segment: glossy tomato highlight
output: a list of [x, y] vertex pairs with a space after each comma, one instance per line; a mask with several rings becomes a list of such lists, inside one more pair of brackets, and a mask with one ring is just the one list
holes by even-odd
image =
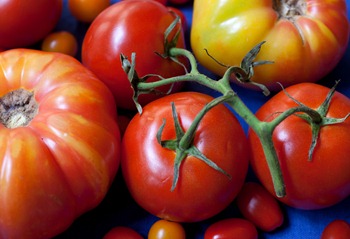
[[[170, 59], [165, 59], [156, 53], [164, 54], [164, 49], [165, 31], [175, 19], [175, 14], [165, 6], [158, 2], [145, 0], [128, 0], [115, 3], [103, 11], [93, 22], [90, 26], [83, 41], [82, 50], [82, 60], [83, 64], [97, 75], [111, 90], [119, 107], [126, 109], [137, 110], [133, 101], [133, 92], [126, 74], [121, 66], [120, 53], [131, 59], [131, 53], [136, 52], [136, 70], [139, 76], [141, 77], [147, 74], [157, 74], [163, 77], [168, 77], [185, 74], [185, 70], [183, 66]], [[173, 39], [176, 31], [180, 30], [180, 34], [176, 46], [183, 48], [185, 47], [183, 32], [180, 24], [177, 24], [167, 40]], [[147, 94], [140, 96], [139, 100], [142, 105], [162, 96], [164, 94]], [[165, 86], [158, 89], [164, 93], [170, 89], [170, 86]], [[179, 88], [180, 84], [175, 84], [172, 89], [176, 92]], [[150, 77], [149, 81], [160, 80], [156, 77]]]
[[223, 105], [216, 106], [204, 116], [194, 136], [193, 143], [201, 153], [225, 171], [228, 175], [210, 166], [201, 159], [190, 155], [186, 156], [180, 165], [177, 185], [173, 188], [175, 160], [176, 152], [162, 147], [156, 138], [161, 125], [166, 122], [161, 135], [161, 140], [172, 140], [176, 137], [171, 102], [174, 102], [180, 123], [184, 131], [188, 130], [195, 117], [203, 107], [213, 99], [212, 97], [201, 93], [191, 92], [181, 92], [163, 97], [148, 104], [144, 107], [141, 115], [137, 114], [130, 122], [124, 134], [122, 146], [122, 172], [128, 188], [132, 196], [139, 205], [152, 214], [167, 220], [181, 222], [192, 222], [204, 220], [220, 212], [231, 203], [238, 193], [244, 182], [247, 173], [249, 152], [245, 134], [239, 122], [232, 113]]
[[[317, 142], [311, 158], [309, 158], [309, 152], [312, 141], [312, 129], [309, 122], [299, 117], [295, 114], [288, 117], [274, 129], [273, 136], [273, 140], [281, 168], [286, 190], [286, 196], [278, 199], [289, 206], [304, 209], [319, 209], [331, 206], [350, 196], [350, 175], [348, 170], [350, 167], [350, 162], [349, 158], [350, 152], [350, 118], [345, 118], [350, 111], [350, 99], [338, 92], [335, 92], [321, 122], [316, 123], [314, 126], [321, 126], [317, 139]], [[270, 121], [288, 109], [298, 106], [297, 101], [314, 110], [319, 109], [329, 94], [330, 89], [315, 83], [302, 83], [291, 86], [280, 92], [270, 99], [257, 111], [256, 116], [261, 120]], [[263, 150], [260, 141], [254, 132], [250, 130], [248, 138], [250, 142], [252, 151], [251, 164], [254, 171], [258, 178], [271, 194], [275, 195], [272, 181]], [[326, 116], [329, 120], [336, 119], [344, 119], [344, 121], [335, 124], [323, 125], [326, 121]]]
[[[191, 45], [194, 53], [199, 62], [205, 67], [216, 74], [223, 75], [227, 68], [219, 64], [208, 55], [204, 49], [208, 50], [209, 54], [218, 61], [227, 66], [239, 66], [244, 56], [255, 46], [259, 43], [266, 41], [258, 55], [256, 61], [263, 60], [271, 61], [275, 63], [255, 67], [253, 81], [266, 85], [271, 90], [280, 90], [279, 81], [284, 87], [301, 82], [314, 82], [319, 80], [331, 71], [338, 63], [348, 47], [349, 35], [349, 21], [347, 17], [347, 8], [345, 0], [326, 1], [322, 0], [300, 0], [294, 1], [278, 0], [195, 0], [193, 8], [193, 19], [191, 33]], [[251, 85], [245, 84], [244, 86], [251, 87]]]
[[119, 166], [120, 140], [119, 130], [116, 121], [117, 116], [115, 104], [111, 93], [108, 88], [80, 63], [72, 57], [63, 54], [23, 49], [15, 49], [0, 53], [0, 123], [0, 186], [0, 238], [23, 239], [42, 239], [51, 238], [67, 229], [78, 216], [95, 207], [102, 201], [114, 178]]

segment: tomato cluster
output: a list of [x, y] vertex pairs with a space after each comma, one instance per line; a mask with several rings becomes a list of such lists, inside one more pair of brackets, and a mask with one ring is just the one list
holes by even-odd
[[[0, 4], [0, 33], [0, 160], [0, 239], [70, 237], [81, 224], [99, 227], [84, 228], [84, 238], [163, 239], [181, 239], [200, 236], [205, 239], [257, 239], [260, 234], [269, 235], [289, 227], [285, 222], [290, 208], [294, 210], [329, 209], [350, 197], [349, 155], [350, 133], [350, 99], [339, 92], [314, 82], [321, 80], [335, 68], [347, 50], [350, 30], [345, 0], [317, 1], [171, 0], [72, 0], [32, 1], [8, 0]], [[344, 219], [328, 220], [317, 236], [323, 238], [349, 238], [349, 214], [345, 212]], [[251, 110], [232, 88], [240, 85], [238, 92], [244, 93], [243, 99], [260, 100], [259, 110]], [[273, 95], [261, 100], [251, 88], [276, 91]], [[212, 90], [203, 89], [198, 83]]]

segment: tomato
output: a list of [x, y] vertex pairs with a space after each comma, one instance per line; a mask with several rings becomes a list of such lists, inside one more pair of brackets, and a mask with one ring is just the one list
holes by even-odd
[[[347, 9], [345, 0], [326, 1], [322, 0], [284, 1], [260, 0], [249, 1], [243, 0], [203, 0], [201, 1], [194, 1], [191, 40], [192, 49], [199, 63], [216, 74], [222, 75], [227, 68], [220, 65], [210, 57], [203, 49], [207, 49], [210, 55], [223, 64], [229, 66], [239, 66], [244, 56], [255, 46], [261, 42], [266, 41], [258, 55], [256, 61], [263, 60], [273, 61], [275, 63], [255, 67], [253, 81], [264, 84], [271, 90], [281, 90], [276, 82], [280, 82], [286, 87], [292, 84], [303, 82], [314, 82], [320, 79], [330, 72], [340, 60], [348, 46], [349, 36], [349, 22], [347, 18]], [[250, 87], [250, 83], [243, 86]]]
[[22, 239], [43, 238], [50, 238], [64, 231], [78, 216], [95, 207], [102, 201], [114, 178], [119, 166], [120, 140], [118, 126], [116, 122], [116, 107], [109, 89], [79, 62], [72, 57], [62, 54], [25, 49], [14, 49], [0, 53], [0, 93], [1, 99], [0, 116], [0, 166], [1, 170], [0, 179], [0, 238]]
[[130, 227], [118, 226], [113, 228], [104, 235], [103, 239], [143, 239], [143, 237], [137, 232], [131, 228]]
[[9, 1], [0, 1], [0, 12], [5, 13], [0, 15], [0, 48], [8, 49], [10, 48], [25, 47], [38, 42], [44, 38], [56, 25], [62, 13], [62, 0], [53, 0], [49, 1], [45, 0], [25, 1], [21, 0], [11, 0]]
[[228, 219], [223, 219], [212, 224], [207, 228], [204, 235], [204, 239], [257, 239], [258, 237], [258, 233], [256, 228], [253, 223], [247, 220], [238, 218], [226, 218]]
[[68, 6], [71, 13], [76, 19], [83, 22], [90, 23], [104, 10], [108, 7], [110, 6], [110, 0], [68, 0]]
[[350, 238], [350, 225], [347, 221], [338, 219], [331, 222], [327, 225], [322, 233], [321, 238], [322, 239], [346, 239]]
[[176, 155], [174, 151], [162, 147], [157, 140], [157, 133], [165, 119], [166, 123], [161, 136], [161, 140], [175, 139], [175, 130], [171, 102], [174, 102], [183, 130], [187, 130], [200, 110], [214, 98], [207, 95], [194, 92], [182, 92], [160, 98], [146, 105], [143, 109], [143, 113], [135, 115], [129, 124], [124, 134], [122, 145], [122, 172], [128, 188], [132, 196], [139, 205], [152, 214], [166, 220], [181, 222], [190, 222], [199, 221], [210, 217], [218, 213], [231, 203], [242, 187], [247, 172], [249, 151], [245, 134], [237, 119], [224, 105], [219, 105], [210, 110], [203, 118], [194, 136], [193, 144], [200, 152], [228, 174], [215, 169], [195, 156], [187, 155], [180, 165], [178, 172], [178, 182], [173, 188], [174, 172], [174, 160]]
[[42, 43], [41, 48], [43, 51], [54, 52], [58, 52], [66, 54], [74, 57], [76, 55], [78, 48], [78, 44], [77, 40], [73, 34], [69, 32], [65, 31], [61, 31], [57, 32], [54, 32], [50, 34], [45, 37]]
[[183, 227], [180, 223], [168, 221], [166, 220], [157, 220], [151, 227], [148, 234], [148, 239], [185, 239], [186, 235], [185, 231]]
[[284, 220], [284, 216], [279, 204], [273, 196], [263, 187], [259, 184], [254, 182], [246, 182], [235, 200], [240, 211], [245, 218], [252, 222], [255, 226], [264, 231], [272, 231], [281, 226]]
[[[279, 199], [283, 202], [293, 207], [305, 209], [315, 209], [324, 208], [333, 205], [349, 196], [350, 192], [350, 175], [348, 171], [350, 164], [348, 157], [350, 154], [350, 120], [348, 119], [341, 123], [322, 126], [319, 133], [316, 146], [310, 160], [308, 155], [311, 144], [312, 138], [311, 126], [308, 122], [295, 115], [291, 115], [276, 127], [273, 133], [273, 140], [278, 156], [286, 191], [286, 196]], [[316, 109], [321, 106], [330, 90], [326, 87], [313, 83], [300, 83], [285, 89], [289, 96], [283, 91], [277, 94], [269, 100], [258, 110], [256, 114], [259, 119], [266, 121], [270, 121], [282, 112], [298, 105], [291, 97], [312, 109]], [[274, 195], [274, 191], [270, 175], [260, 142], [255, 133], [250, 130], [249, 135], [249, 139], [252, 150], [251, 164], [254, 171], [264, 186]], [[330, 102], [329, 108], [326, 112], [326, 117], [341, 118], [345, 117], [350, 111], [350, 99], [338, 92], [335, 92]]]
[[[130, 58], [132, 52], [136, 52], [136, 70], [139, 76], [150, 74], [158, 74], [164, 77], [168, 77], [183, 74], [185, 73], [184, 67], [169, 59], [164, 59], [154, 52], [164, 54], [164, 33], [170, 24], [174, 21], [175, 17], [165, 6], [155, 1], [141, 0], [129, 0], [115, 3], [98, 16], [91, 25], [88, 30], [84, 39], [82, 47], [82, 60], [83, 64], [94, 72], [111, 90], [115, 97], [118, 107], [126, 109], [136, 110], [132, 97], [133, 93], [127, 75], [123, 70], [121, 65], [120, 54], [122, 53]], [[148, 94], [140, 96], [140, 103], [143, 105], [153, 100], [162, 96], [162, 94]], [[183, 34], [180, 34], [179, 40], [177, 46], [182, 48], [185, 46]], [[168, 91], [170, 86], [166, 86], [158, 89], [164, 92]], [[156, 77], [151, 77], [149, 81], [160, 80]], [[180, 85], [175, 85], [173, 91], [178, 90]], [[176, 26], [175, 30], [180, 28], [180, 26]]]

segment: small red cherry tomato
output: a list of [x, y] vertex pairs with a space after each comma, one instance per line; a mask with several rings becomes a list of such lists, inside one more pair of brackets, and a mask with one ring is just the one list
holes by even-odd
[[278, 202], [264, 187], [257, 183], [253, 182], [246, 182], [237, 197], [236, 200], [237, 205], [243, 216], [248, 220], [252, 222], [255, 226], [264, 231], [271, 231], [282, 225], [284, 220], [284, 216], [280, 206]]
[[82, 22], [91, 23], [96, 17], [100, 13], [105, 9], [110, 6], [110, 0], [69, 0], [68, 2], [68, 6], [71, 13], [76, 19]]
[[50, 34], [45, 37], [42, 43], [41, 48], [43, 51], [52, 52], [58, 52], [66, 54], [74, 57], [75, 56], [77, 52], [78, 46], [77, 40], [75, 36], [69, 32], [65, 31], [61, 31], [57, 32], [54, 32]]
[[169, 221], [161, 219], [161, 220], [156, 221], [151, 227], [148, 234], [148, 239], [185, 239], [186, 237], [185, 231], [183, 227], [180, 223]]
[[321, 238], [322, 239], [349, 239], [350, 237], [350, 225], [347, 221], [338, 219], [331, 222], [327, 225], [322, 233]]
[[224, 219], [216, 222], [210, 225], [206, 230], [204, 235], [204, 239], [257, 239], [258, 237], [258, 233], [256, 228], [253, 223], [247, 220], [238, 218], [227, 218], [229, 219]]
[[143, 237], [137, 232], [131, 228], [122, 226], [118, 226], [111, 229], [111, 230], [107, 232], [103, 238], [104, 239], [143, 239]]

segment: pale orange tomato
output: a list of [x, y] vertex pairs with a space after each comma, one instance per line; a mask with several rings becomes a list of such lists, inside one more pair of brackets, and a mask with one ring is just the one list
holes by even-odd
[[66, 54], [71, 56], [75, 56], [77, 54], [78, 44], [76, 37], [71, 33], [66, 31], [60, 31], [58, 32], [54, 32], [50, 34], [45, 37], [42, 43], [41, 48], [43, 51], [52, 52], [58, 52]]

